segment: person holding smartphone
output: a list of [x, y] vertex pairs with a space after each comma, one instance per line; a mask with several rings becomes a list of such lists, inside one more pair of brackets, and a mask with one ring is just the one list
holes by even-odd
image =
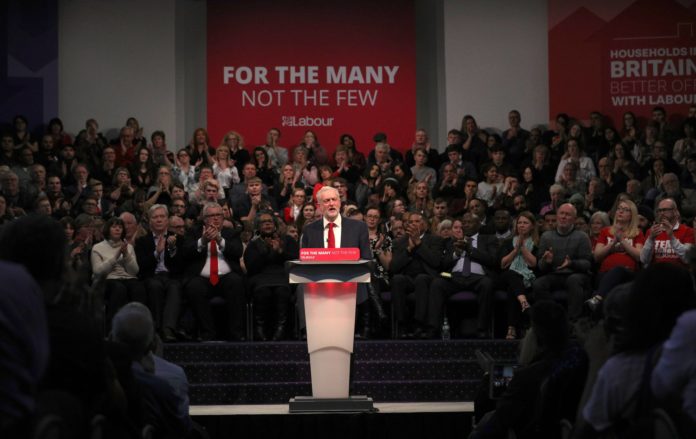
[[665, 262], [678, 264], [686, 269], [686, 255], [688, 248], [695, 243], [693, 229], [680, 222], [681, 218], [676, 201], [671, 198], [665, 198], [659, 202], [655, 211], [656, 217], [654, 225], [648, 231], [648, 235], [640, 254], [640, 262], [646, 267], [655, 263]]

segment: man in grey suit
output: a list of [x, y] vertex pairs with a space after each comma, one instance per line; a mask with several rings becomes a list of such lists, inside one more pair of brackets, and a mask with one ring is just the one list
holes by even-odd
[[[360, 248], [360, 259], [372, 260], [373, 256], [370, 248], [368, 230], [365, 223], [340, 216], [340, 197], [337, 189], [329, 186], [325, 186], [316, 193], [319, 206], [322, 211], [322, 219], [312, 222], [303, 229], [301, 240], [301, 248]], [[301, 329], [305, 329], [304, 298], [300, 288], [298, 289], [297, 300], [297, 308]], [[365, 284], [359, 284], [357, 291], [357, 303], [361, 305], [367, 298], [367, 288]]]
[[434, 337], [442, 322], [444, 306], [447, 298], [460, 291], [468, 290], [472, 291], [477, 295], [479, 303], [477, 337], [482, 338], [489, 338], [489, 325], [493, 303], [493, 288], [494, 282], [492, 276], [500, 263], [497, 257], [498, 243], [496, 236], [480, 234], [480, 220], [474, 213], [467, 213], [462, 218], [462, 225], [465, 236], [461, 239], [452, 239], [445, 248], [442, 266], [443, 270], [450, 273], [450, 277], [436, 277], [430, 286], [428, 301], [428, 327], [424, 338]]

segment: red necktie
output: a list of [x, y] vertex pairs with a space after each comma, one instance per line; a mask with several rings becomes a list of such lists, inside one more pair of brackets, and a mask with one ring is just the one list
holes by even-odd
[[218, 261], [217, 248], [216, 241], [210, 241], [210, 276], [209, 278], [210, 282], [213, 286], [217, 285], [219, 280], [218, 269]]
[[335, 236], [333, 231], [334, 225], [333, 221], [327, 224], [329, 228], [328, 231], [328, 244], [327, 248], [335, 248]]

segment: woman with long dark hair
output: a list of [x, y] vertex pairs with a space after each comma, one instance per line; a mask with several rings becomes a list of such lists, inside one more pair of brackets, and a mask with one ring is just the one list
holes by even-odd
[[521, 315], [530, 307], [526, 296], [536, 277], [533, 270], [537, 263], [536, 250], [538, 243], [538, 234], [535, 215], [528, 211], [524, 211], [519, 214], [515, 222], [513, 237], [503, 242], [501, 246], [501, 265], [502, 271], [500, 277], [501, 281], [507, 286], [508, 295], [507, 310], [508, 325], [506, 339], [511, 340], [517, 338]]

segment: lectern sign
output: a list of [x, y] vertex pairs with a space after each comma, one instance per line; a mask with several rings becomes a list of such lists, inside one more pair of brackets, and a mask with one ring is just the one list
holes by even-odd
[[360, 259], [360, 248], [304, 248], [300, 250], [300, 260], [304, 262], [319, 261], [356, 261]]

